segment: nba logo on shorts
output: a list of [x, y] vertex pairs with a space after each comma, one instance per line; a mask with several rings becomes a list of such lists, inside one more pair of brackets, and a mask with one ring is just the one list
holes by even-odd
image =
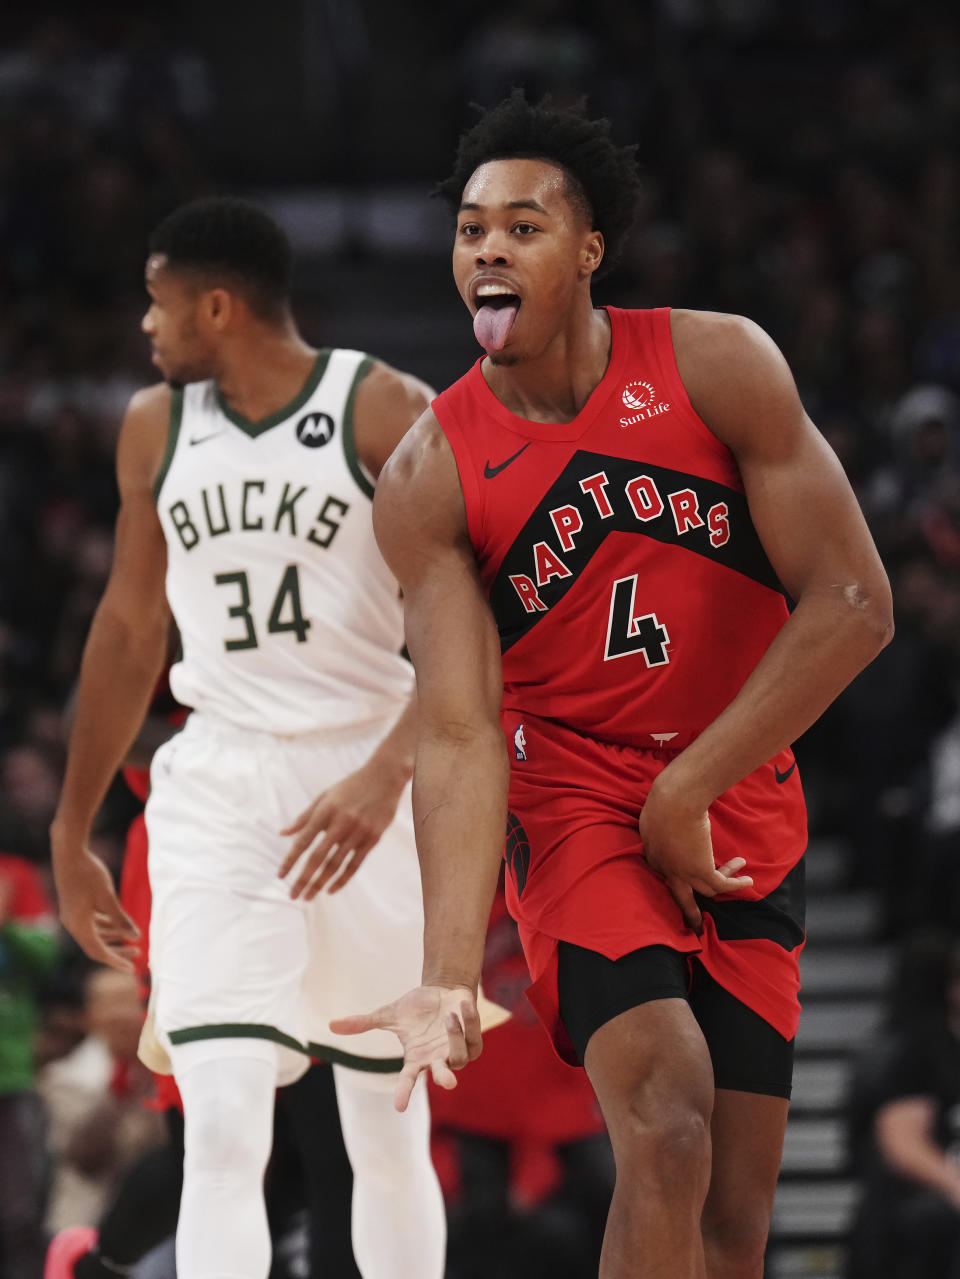
[[524, 727], [521, 723], [516, 729], [514, 733], [514, 743], [516, 759], [519, 761], [525, 761], [527, 757], [525, 751], [526, 743], [524, 733]]

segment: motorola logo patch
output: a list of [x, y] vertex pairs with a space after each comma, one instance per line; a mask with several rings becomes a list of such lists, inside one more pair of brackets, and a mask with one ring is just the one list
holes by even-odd
[[335, 428], [333, 419], [328, 413], [314, 412], [301, 417], [296, 426], [296, 436], [299, 442], [307, 447], [318, 448], [328, 443], [333, 437]]

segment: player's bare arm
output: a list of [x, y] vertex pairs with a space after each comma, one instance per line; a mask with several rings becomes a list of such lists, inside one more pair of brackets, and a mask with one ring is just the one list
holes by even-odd
[[681, 311], [673, 312], [673, 336], [679, 370], [695, 411], [737, 458], [753, 521], [765, 551], [795, 609], [733, 701], [703, 733], [665, 769], [651, 791], [640, 822], [648, 859], [680, 889], [687, 918], [696, 926], [699, 917], [690, 888], [712, 896], [726, 887], [713, 873], [707, 809], [720, 794], [796, 740], [893, 636], [891, 593], [879, 556], [840, 463], [805, 413], [785, 359], [764, 332], [749, 321], [733, 316]]
[[143, 721], [166, 655], [170, 620], [164, 589], [166, 550], [152, 490], [166, 446], [170, 409], [170, 390], [164, 385], [140, 391], [131, 401], [121, 429], [116, 459], [120, 500], [113, 564], [106, 590], [94, 618], [84, 652], [63, 789], [51, 829], [53, 864], [62, 922], [91, 958], [124, 970], [132, 967], [123, 950], [137, 935], [137, 929], [119, 906], [108, 870], [87, 846], [94, 819], [114, 774], [121, 765]]
[[960, 1169], [953, 1158], [938, 1145], [935, 1134], [937, 1129], [937, 1103], [933, 1097], [920, 1095], [898, 1098], [883, 1105], [874, 1119], [874, 1133], [878, 1149], [891, 1169], [909, 1180], [935, 1192], [956, 1208], [960, 1210]]
[[339, 1034], [382, 1026], [397, 1031], [404, 1046], [405, 1066], [397, 1092], [398, 1107], [403, 1108], [419, 1072], [429, 1067], [444, 1086], [454, 1085], [448, 1066], [460, 1066], [480, 1052], [479, 1027], [475, 1006], [485, 936], [501, 857], [505, 830], [508, 763], [499, 717], [502, 689], [499, 637], [479, 577], [468, 537], [462, 495], [451, 450], [433, 414], [427, 412], [384, 468], [374, 504], [375, 529], [380, 547], [404, 590], [408, 644], [417, 670], [420, 717], [414, 783], [414, 812], [425, 902], [425, 956], [422, 988], [374, 1014], [332, 1023]]
[[[290, 888], [290, 897], [311, 900], [321, 891], [338, 892], [352, 879], [393, 819], [404, 787], [412, 776], [417, 729], [416, 693], [365, 766], [320, 794], [281, 834], [295, 836], [289, 851], [277, 875], [283, 879], [296, 869]], [[427, 408], [435, 392], [427, 384], [376, 359], [358, 387], [354, 408], [354, 436], [359, 458], [374, 480], [405, 434]]]
[[370, 370], [358, 386], [354, 406], [354, 435], [358, 454], [366, 469], [377, 479], [387, 461], [405, 435], [427, 409], [436, 393], [433, 388], [413, 375], [402, 372], [379, 360], [374, 360]]

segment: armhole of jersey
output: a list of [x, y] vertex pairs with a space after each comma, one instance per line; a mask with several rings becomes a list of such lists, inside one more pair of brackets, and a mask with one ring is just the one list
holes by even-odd
[[359, 488], [371, 501], [374, 495], [374, 479], [361, 460], [356, 448], [354, 424], [354, 404], [358, 387], [373, 366], [374, 358], [369, 355], [364, 355], [356, 368], [344, 407], [342, 419], [342, 443], [346, 462], [349, 470]]
[[671, 307], [661, 307], [649, 312], [655, 346], [659, 363], [669, 386], [669, 392], [684, 420], [694, 430], [721, 456], [728, 459], [732, 457], [731, 451], [714, 433], [695, 410], [689, 398], [677, 365], [671, 325]]
[[483, 523], [482, 496], [472, 458], [455, 414], [445, 405], [442, 418], [436, 411], [436, 399], [431, 406], [453, 453], [463, 496], [469, 536], [474, 548], [478, 553], [483, 545]]
[[184, 391], [181, 387], [172, 391], [166, 448], [155, 480], [153, 489], [155, 502], [159, 502], [160, 493], [171, 464], [177, 445], [182, 420]]

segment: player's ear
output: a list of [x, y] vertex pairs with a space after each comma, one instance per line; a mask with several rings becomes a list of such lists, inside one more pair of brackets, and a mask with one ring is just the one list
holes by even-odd
[[585, 238], [582, 247], [580, 259], [581, 274], [585, 276], [591, 276], [599, 267], [604, 255], [605, 247], [602, 233], [596, 230], [591, 230]]
[[228, 290], [221, 288], [215, 288], [208, 291], [204, 297], [204, 303], [208, 320], [214, 328], [221, 331], [228, 327], [235, 313], [236, 305], [235, 299]]

